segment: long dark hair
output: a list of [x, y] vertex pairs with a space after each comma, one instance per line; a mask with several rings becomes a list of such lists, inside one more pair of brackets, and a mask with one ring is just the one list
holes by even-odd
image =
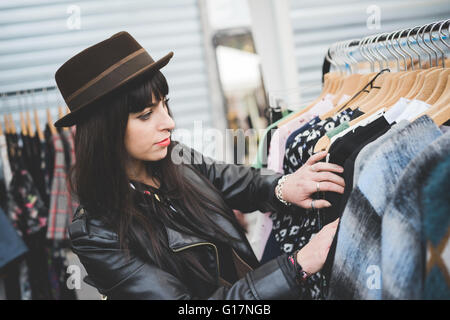
[[[226, 218], [239, 230], [243, 232], [242, 228], [232, 216], [231, 210], [221, 201], [211, 199], [206, 192], [182, 176], [179, 165], [174, 164], [170, 156], [177, 143], [173, 141], [169, 146], [167, 156], [159, 161], [145, 162], [148, 175], [160, 181], [160, 190], [171, 199], [175, 200], [183, 210], [175, 215], [164, 205], [153, 198], [133, 189], [125, 170], [127, 154], [125, 147], [124, 140], [129, 114], [141, 111], [152, 102], [152, 95], [159, 101], [166, 100], [169, 91], [167, 81], [159, 70], [153, 77], [143, 80], [123, 90], [100, 102], [93, 113], [77, 124], [75, 140], [76, 163], [71, 169], [69, 176], [70, 189], [82, 206], [86, 208], [88, 216], [96, 216], [118, 233], [121, 247], [128, 253], [131, 247], [144, 259], [148, 259], [161, 268], [172, 273], [180, 279], [192, 277], [192, 272], [209, 283], [214, 283], [214, 280], [190, 250], [185, 250], [175, 254], [170, 250], [164, 226], [214, 242], [227, 243], [238, 240], [229, 236], [212, 219], [211, 212], [215, 212]], [[202, 179], [213, 188], [215, 187], [206, 179]]]

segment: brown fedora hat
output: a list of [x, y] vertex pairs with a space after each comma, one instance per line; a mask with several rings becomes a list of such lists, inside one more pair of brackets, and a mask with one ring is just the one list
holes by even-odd
[[65, 127], [74, 125], [90, 111], [94, 108], [99, 100], [136, 80], [149, 75], [165, 66], [173, 56], [173, 51], [155, 62], [145, 49], [128, 33], [123, 31], [115, 34], [109, 38], [90, 47], [77, 54], [62, 65], [55, 73], [55, 78], [58, 88], [71, 112], [54, 123], [54, 127]]

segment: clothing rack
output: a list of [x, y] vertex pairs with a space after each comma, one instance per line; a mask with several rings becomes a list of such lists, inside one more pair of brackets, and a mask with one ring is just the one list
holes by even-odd
[[[435, 22], [424, 25], [406, 29], [399, 30], [388, 33], [383, 33], [369, 36], [359, 39], [353, 39], [332, 44], [327, 51], [322, 67], [322, 83], [324, 83], [324, 75], [329, 72], [333, 63], [333, 51], [343, 51], [351, 47], [358, 47], [361, 51], [361, 47], [375, 42], [376, 44], [394, 40], [396, 37], [397, 45], [400, 47], [398, 40], [406, 38], [408, 46], [410, 37], [415, 37], [415, 41], [410, 43], [415, 43], [420, 46], [419, 41], [419, 37], [420, 35], [425, 46], [434, 51], [434, 55], [437, 52], [427, 46], [425, 42], [431, 42], [432, 37], [432, 33], [438, 31], [440, 40], [448, 39], [450, 35], [450, 19], [447, 20]], [[428, 34], [430, 39], [431, 40], [424, 39], [424, 34]], [[447, 37], [441, 32], [447, 28]], [[394, 46], [391, 41], [391, 46], [395, 52]], [[369, 61], [364, 54], [361, 55]], [[431, 57], [429, 52], [426, 53]], [[440, 50], [441, 54], [444, 51]], [[406, 58], [403, 55], [402, 58]]]
[[41, 87], [24, 90], [15, 91], [1, 92], [0, 93], [0, 97], [4, 97], [15, 96], [25, 94], [31, 94], [40, 92], [44, 92], [57, 89], [57, 87], [55, 86], [49, 86], [45, 87]]
[[[0, 115], [5, 114], [15, 114], [27, 110], [31, 110], [35, 109], [39, 110], [48, 109], [55, 109], [56, 107], [65, 105], [65, 104], [59, 94], [57, 86], [48, 86], [44, 87], [39, 87], [21, 90], [0, 92]], [[31, 100], [27, 99], [31, 96]]]

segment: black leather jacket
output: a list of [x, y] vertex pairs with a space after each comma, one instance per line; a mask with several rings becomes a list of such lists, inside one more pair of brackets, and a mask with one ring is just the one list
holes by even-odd
[[[117, 234], [108, 229], [98, 220], [89, 216], [89, 212], [80, 205], [76, 211], [69, 227], [69, 233], [73, 252], [79, 257], [88, 274], [84, 281], [97, 288], [100, 293], [110, 299], [234, 299], [238, 300], [269, 299], [299, 299], [301, 291], [295, 280], [295, 270], [288, 262], [285, 254], [260, 266], [244, 234], [236, 229], [230, 222], [218, 215], [214, 219], [227, 233], [243, 241], [232, 245], [232, 250], [250, 270], [239, 280], [230, 286], [218, 284], [213, 288], [194, 278], [189, 280], [189, 285], [153, 264], [132, 255], [129, 261], [123, 251], [119, 249], [119, 242]], [[259, 210], [263, 212], [280, 210], [283, 206], [275, 197], [274, 190], [277, 182], [281, 175], [274, 172], [268, 175], [264, 174], [258, 169], [215, 161], [194, 150], [195, 161], [193, 165], [182, 164], [185, 177], [204, 184], [213, 197], [222, 198], [230, 208], [230, 215], [235, 217], [231, 209], [237, 209], [245, 213]], [[184, 234], [166, 227], [169, 247], [175, 252], [183, 250], [197, 250], [205, 262], [208, 272], [218, 280], [220, 264], [217, 249], [213, 244], [202, 239]], [[199, 178], [199, 174], [205, 176], [216, 188], [212, 188]]]

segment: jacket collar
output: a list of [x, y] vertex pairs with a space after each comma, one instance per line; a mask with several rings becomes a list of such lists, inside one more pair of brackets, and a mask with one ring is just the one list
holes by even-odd
[[[215, 220], [222, 229], [232, 237], [240, 240], [241, 241], [229, 243], [241, 257], [245, 261], [253, 268], [257, 267], [259, 263], [245, 235], [240, 233], [228, 220], [218, 214], [210, 213], [215, 215]], [[178, 231], [166, 226], [165, 227], [168, 238], [168, 242], [169, 248], [174, 251], [179, 251], [195, 245], [206, 244], [210, 243], [209, 241], [196, 236], [192, 236]]]

